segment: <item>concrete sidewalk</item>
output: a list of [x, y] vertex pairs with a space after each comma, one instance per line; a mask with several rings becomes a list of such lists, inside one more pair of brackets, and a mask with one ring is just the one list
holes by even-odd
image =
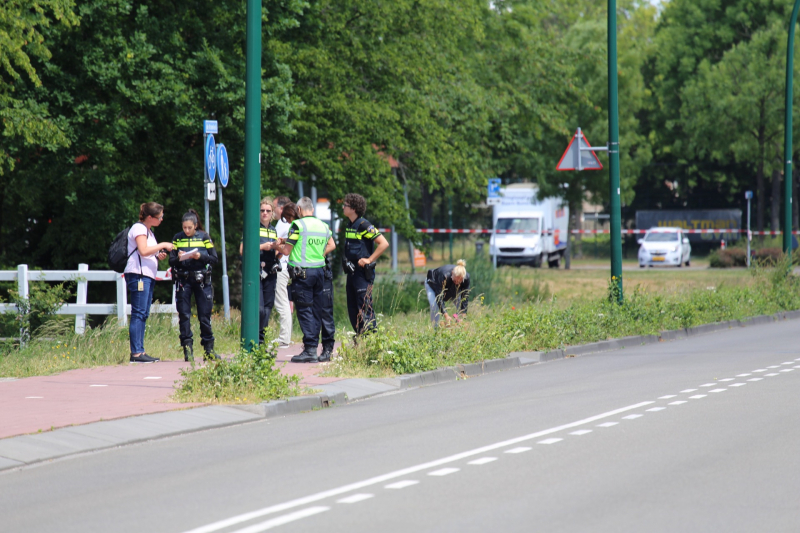
[[[175, 382], [180, 380], [180, 370], [191, 365], [182, 361], [164, 361], [152, 364], [135, 364], [72, 370], [55, 375], [0, 381], [0, 439], [13, 436], [47, 431], [58, 428], [152, 413], [193, 408], [205, 405], [198, 403], [179, 403], [171, 400]], [[315, 389], [342, 379], [320, 377], [321, 364], [289, 363], [290, 358], [302, 352], [302, 343], [278, 351], [277, 361], [283, 374], [301, 376], [301, 386]]]

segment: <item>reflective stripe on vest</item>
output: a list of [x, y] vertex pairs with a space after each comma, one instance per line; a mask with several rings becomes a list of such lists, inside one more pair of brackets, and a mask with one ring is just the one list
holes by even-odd
[[[298, 242], [293, 248], [289, 258], [289, 264], [293, 266], [298, 266], [306, 268], [316, 268], [323, 267], [325, 263], [324, 252], [327, 243], [331, 235], [330, 231], [325, 223], [314, 217], [304, 217], [294, 221], [295, 224], [299, 225], [300, 233]], [[321, 245], [317, 243], [309, 243], [309, 239], [314, 237], [323, 239]]]

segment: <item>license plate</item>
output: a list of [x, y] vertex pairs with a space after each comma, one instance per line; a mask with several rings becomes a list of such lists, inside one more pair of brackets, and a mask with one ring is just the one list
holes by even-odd
[[665, 261], [665, 257], [653, 257], [652, 256], [651, 261], [656, 262], [663, 262]]

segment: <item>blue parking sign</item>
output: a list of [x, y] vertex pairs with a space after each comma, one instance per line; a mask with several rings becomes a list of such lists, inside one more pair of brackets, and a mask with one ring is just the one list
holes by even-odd
[[493, 178], [488, 180], [488, 198], [500, 198], [500, 193], [501, 179], [497, 178]]

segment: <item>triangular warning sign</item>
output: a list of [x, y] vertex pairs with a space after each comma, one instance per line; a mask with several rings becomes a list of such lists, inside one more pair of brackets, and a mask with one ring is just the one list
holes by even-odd
[[[556, 170], [560, 171], [579, 170], [578, 157], [581, 158], [580, 170], [601, 170], [603, 167], [594, 151], [588, 150], [579, 150], [579, 146], [583, 148], [589, 148], [591, 146], [582, 132], [578, 130], [571, 140], [567, 148], [557, 166]], [[578, 139], [578, 143], [574, 142]]]

